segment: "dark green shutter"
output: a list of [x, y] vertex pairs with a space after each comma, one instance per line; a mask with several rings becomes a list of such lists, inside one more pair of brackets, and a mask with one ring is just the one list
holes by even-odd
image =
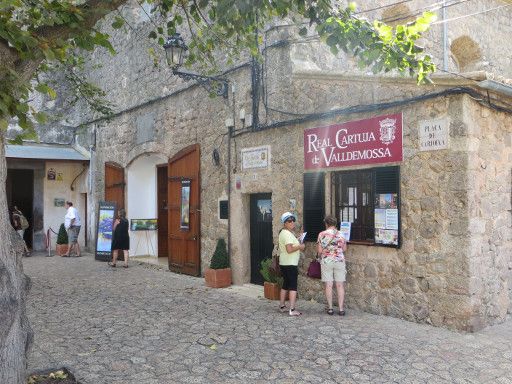
[[325, 214], [325, 173], [321, 172], [316, 173], [304, 173], [304, 220], [303, 231], [307, 232], [306, 241], [316, 241], [319, 233], [326, 228], [325, 227], [323, 221]]
[[389, 167], [375, 168], [375, 194], [396, 193], [399, 195], [399, 180], [400, 176], [399, 171], [400, 167], [396, 166]]
[[398, 246], [391, 246], [394, 247], [400, 248], [402, 240], [401, 235], [401, 212], [400, 207], [401, 203], [400, 188], [400, 166], [389, 166], [391, 167], [374, 168], [375, 176], [375, 191], [374, 196], [376, 197], [380, 194], [397, 193], [398, 202], [397, 200], [398, 207]]

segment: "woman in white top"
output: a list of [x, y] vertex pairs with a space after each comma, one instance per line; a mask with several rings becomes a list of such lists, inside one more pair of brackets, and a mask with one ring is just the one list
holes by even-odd
[[289, 212], [285, 212], [281, 217], [281, 221], [283, 225], [279, 235], [279, 245], [280, 257], [279, 261], [281, 273], [283, 278], [283, 286], [280, 292], [280, 309], [283, 313], [288, 310], [285, 304], [286, 296], [288, 293], [290, 303], [289, 316], [298, 316], [302, 314], [295, 309], [297, 293], [298, 264], [300, 256], [300, 251], [304, 250], [305, 245], [300, 243], [293, 232], [296, 220], [295, 215]]

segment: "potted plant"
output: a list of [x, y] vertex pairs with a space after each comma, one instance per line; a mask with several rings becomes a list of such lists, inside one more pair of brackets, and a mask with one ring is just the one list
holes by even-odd
[[222, 239], [218, 239], [215, 251], [211, 259], [210, 268], [205, 270], [205, 282], [208, 287], [217, 288], [221, 288], [230, 286], [232, 281], [231, 276], [231, 269], [229, 266], [229, 258], [227, 253], [225, 240], [221, 238]]
[[272, 264], [272, 258], [268, 258], [261, 261], [261, 267], [260, 272], [264, 280], [264, 297], [271, 300], [279, 300], [280, 292], [282, 285], [282, 277], [280, 276], [271, 268]]
[[59, 231], [57, 236], [56, 247], [56, 254], [60, 256], [61, 256], [67, 253], [68, 247], [68, 237], [67, 232], [63, 223], [60, 226]]

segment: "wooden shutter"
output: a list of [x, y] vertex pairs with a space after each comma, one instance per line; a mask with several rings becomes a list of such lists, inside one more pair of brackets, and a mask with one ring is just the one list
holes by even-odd
[[316, 241], [319, 233], [326, 228], [323, 222], [325, 214], [325, 173], [321, 172], [316, 173], [304, 173], [304, 220], [303, 231], [307, 232], [305, 240], [308, 241]]

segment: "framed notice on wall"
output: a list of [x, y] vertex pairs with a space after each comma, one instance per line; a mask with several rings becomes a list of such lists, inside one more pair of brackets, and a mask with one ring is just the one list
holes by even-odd
[[97, 239], [95, 259], [103, 261], [111, 261], [111, 248], [113, 232], [113, 226], [116, 209], [116, 202], [100, 202], [99, 207], [97, 225]]
[[399, 223], [398, 200], [398, 194], [394, 193], [386, 193], [384, 194], [377, 194], [376, 198], [374, 215], [375, 235], [375, 243], [379, 244], [395, 246], [399, 246]]

